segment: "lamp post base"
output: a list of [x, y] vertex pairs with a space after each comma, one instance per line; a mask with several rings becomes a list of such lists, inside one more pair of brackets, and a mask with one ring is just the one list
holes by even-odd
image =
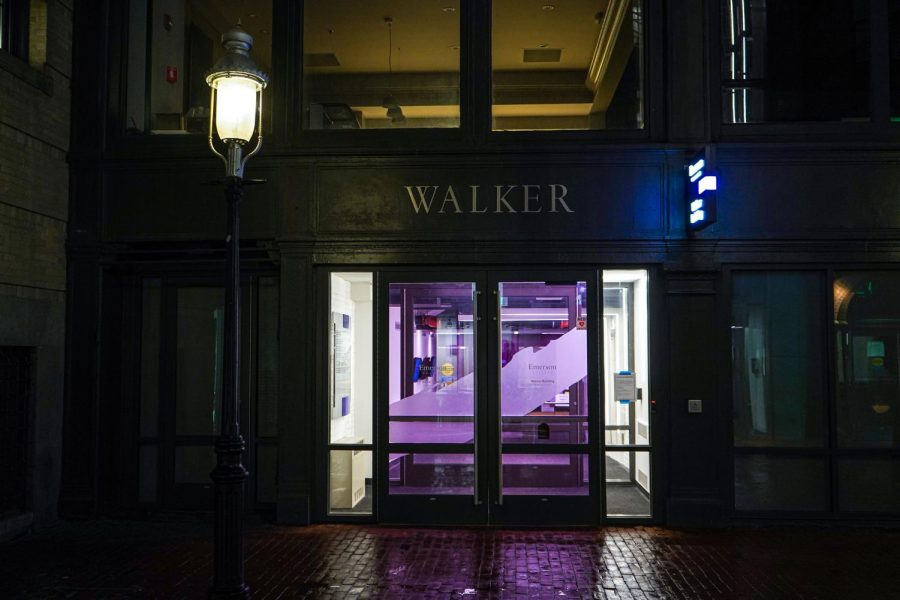
[[221, 436], [216, 442], [217, 464], [211, 474], [215, 487], [214, 562], [214, 579], [210, 594], [210, 598], [249, 598], [249, 588], [244, 581], [243, 523], [244, 485], [248, 473], [241, 463], [241, 456], [245, 446], [242, 437], [238, 436]]

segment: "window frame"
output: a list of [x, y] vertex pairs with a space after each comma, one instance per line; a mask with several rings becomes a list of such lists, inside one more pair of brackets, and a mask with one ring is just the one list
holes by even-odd
[[[723, 286], [721, 295], [722, 309], [719, 316], [722, 358], [718, 366], [723, 374], [719, 383], [720, 395], [732, 405], [733, 370], [730, 350], [733, 297], [733, 278], [735, 273], [798, 272], [817, 273], [822, 281], [822, 289], [825, 294], [824, 311], [825, 322], [820, 324], [825, 336], [824, 369], [822, 375], [825, 379], [825, 403], [823, 417], [825, 421], [825, 445], [818, 447], [767, 447], [737, 446], [734, 442], [734, 420], [730, 410], [723, 413], [724, 455], [728, 457], [722, 469], [722, 498], [728, 503], [724, 510], [734, 519], [804, 519], [813, 518], [826, 521], [900, 521], [900, 511], [892, 513], [858, 512], [841, 509], [839, 467], [842, 460], [853, 459], [887, 459], [900, 461], [900, 444], [890, 447], [842, 447], [838, 445], [837, 430], [836, 348], [833, 289], [835, 273], [863, 272], [867, 271], [892, 272], [900, 279], [900, 267], [895, 262], [883, 261], [842, 263], [830, 260], [818, 262], [773, 264], [769, 263], [722, 263]], [[818, 458], [826, 461], [828, 509], [824, 511], [768, 510], [739, 510], [735, 508], [735, 457], [758, 454], [781, 458]]]
[[[608, 148], [618, 144], [646, 144], [665, 135], [665, 68], [662, 60], [666, 44], [663, 38], [664, 0], [642, 0], [644, 15], [644, 128], [634, 130], [599, 130], [491, 131], [492, 80], [491, 49], [491, 25], [492, 3], [479, 0], [460, 0], [460, 126], [456, 128], [421, 128], [378, 130], [302, 130], [303, 40], [303, 3], [290, 0], [272, 0], [273, 5], [271, 86], [266, 90], [271, 96], [272, 129], [265, 141], [264, 154], [290, 154], [297, 157], [318, 156], [324, 153], [398, 155], [456, 152], [557, 145], [592, 144]], [[128, 33], [128, 3], [123, 2], [110, 5], [110, 68], [108, 106], [111, 126], [106, 129], [106, 148], [120, 158], [180, 158], [206, 156], [208, 152], [206, 135], [169, 136], [126, 135], [126, 108]]]
[[648, 142], [659, 139], [665, 130], [663, 118], [664, 108], [659, 101], [665, 94], [665, 82], [662, 57], [665, 44], [663, 33], [664, 17], [661, 0], [641, 0], [644, 23], [643, 54], [641, 58], [644, 73], [643, 94], [644, 127], [640, 129], [554, 130], [524, 131], [514, 131], [492, 130], [493, 89], [492, 37], [493, 29], [493, 2], [485, 2], [482, 7], [483, 11], [477, 22], [486, 23], [486, 37], [482, 45], [484, 52], [479, 58], [485, 72], [475, 88], [482, 91], [483, 101], [476, 105], [484, 108], [484, 113], [478, 116], [486, 146], [497, 146], [543, 144], [558, 142], [595, 142], [599, 144], [637, 142]]
[[2, 0], [0, 7], [1, 16], [0, 25], [2, 29], [0, 37], [3, 41], [0, 50], [24, 61], [28, 61], [29, 37], [29, 21], [30, 5], [28, 0]]
[[767, 141], [789, 141], [818, 142], [834, 140], [843, 141], [865, 141], [869, 142], [894, 141], [900, 138], [900, 124], [890, 121], [890, 82], [889, 59], [890, 44], [888, 22], [888, 0], [870, 0], [870, 23], [869, 120], [865, 122], [836, 122], [796, 121], [729, 124], [722, 122], [722, 91], [727, 80], [723, 75], [722, 68], [723, 55], [722, 38], [723, 26], [721, 0], [715, 0], [707, 4], [708, 37], [709, 91], [708, 98], [710, 131], [713, 140], [742, 142]]

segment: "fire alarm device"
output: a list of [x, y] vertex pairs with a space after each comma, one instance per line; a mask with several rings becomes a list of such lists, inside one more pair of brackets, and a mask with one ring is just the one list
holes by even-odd
[[173, 66], [166, 66], [166, 81], [169, 83], [176, 83], [178, 79], [178, 72], [177, 67]]
[[171, 31], [173, 24], [173, 18], [168, 14], [163, 14], [163, 28], [167, 31]]

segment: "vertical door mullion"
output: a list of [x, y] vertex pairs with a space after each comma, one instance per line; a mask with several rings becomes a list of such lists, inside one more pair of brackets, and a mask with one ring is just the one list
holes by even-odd
[[177, 358], [177, 287], [167, 278], [163, 278], [161, 295], [160, 355], [159, 359], [158, 440], [158, 500], [162, 506], [170, 507], [174, 501], [175, 474], [174, 476], [176, 419], [175, 402], [176, 387], [175, 374]]
[[485, 315], [486, 321], [484, 341], [485, 347], [483, 369], [484, 377], [487, 381], [487, 396], [484, 401], [487, 417], [483, 439], [487, 448], [490, 484], [489, 512], [494, 512], [494, 507], [500, 506], [502, 494], [502, 445], [497, 431], [501, 429], [501, 378], [499, 352], [499, 337], [500, 325], [499, 307], [500, 303], [499, 288], [499, 279], [490, 276], [487, 280], [486, 308]]
[[[593, 295], [589, 286], [588, 293], [590, 309], [588, 315], [588, 330], [589, 340], [594, 340], [591, 345], [594, 349], [595, 357], [588, 363], [594, 365], [595, 373], [591, 387], [594, 393], [592, 405], [595, 415], [589, 418], [590, 431], [594, 433], [590, 440], [591, 455], [590, 460], [595, 466], [592, 470], [592, 478], [596, 483], [590, 487], [600, 515], [596, 522], [604, 522], [606, 515], [605, 450], [605, 380], [607, 373], [603, 367], [605, 358], [603, 342], [604, 338], [603, 291], [603, 270], [599, 269], [592, 272], [593, 288]], [[591, 375], [589, 366], [589, 380]]]

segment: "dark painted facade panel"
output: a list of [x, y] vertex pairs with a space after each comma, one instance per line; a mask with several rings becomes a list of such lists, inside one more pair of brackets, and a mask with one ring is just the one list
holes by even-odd
[[[696, 525], [719, 521], [724, 511], [719, 494], [719, 475], [724, 457], [721, 452], [722, 418], [726, 418], [728, 411], [721, 408], [725, 400], [718, 392], [719, 352], [716, 342], [717, 335], [715, 281], [713, 274], [694, 276], [675, 273], [668, 280], [667, 300], [668, 352], [666, 359], [669, 376], [669, 387], [666, 399], [670, 422], [668, 454], [669, 470], [668, 513], [672, 524]], [[700, 400], [700, 413], [688, 403]]]
[[489, 159], [473, 164], [361, 167], [353, 165], [319, 167], [317, 171], [317, 201], [316, 232], [323, 236], [375, 235], [395, 238], [489, 240], [557, 239], [584, 240], [609, 238], [660, 237], [664, 234], [665, 197], [664, 193], [665, 171], [661, 165], [571, 164]]
[[854, 156], [853, 160], [831, 156], [802, 159], [792, 157], [782, 159], [777, 152], [763, 159], [755, 152], [749, 157], [742, 158], [736, 153], [719, 162], [718, 223], [710, 234], [723, 238], [849, 238], [895, 238], [900, 230], [900, 209], [897, 204], [896, 190], [900, 184], [900, 172], [894, 158], [871, 159], [865, 156]]
[[[221, 239], [225, 228], [225, 212], [222, 200], [224, 189], [221, 184], [219, 164], [212, 160], [166, 165], [152, 169], [117, 169], [106, 172], [104, 176], [104, 240], [108, 242], [163, 240], [202, 240]], [[279, 214], [274, 193], [257, 193], [262, 186], [248, 188], [242, 208], [242, 238], [271, 239], [276, 235]], [[252, 170], [253, 177], [266, 178], [270, 176], [269, 172], [256, 168]]]

